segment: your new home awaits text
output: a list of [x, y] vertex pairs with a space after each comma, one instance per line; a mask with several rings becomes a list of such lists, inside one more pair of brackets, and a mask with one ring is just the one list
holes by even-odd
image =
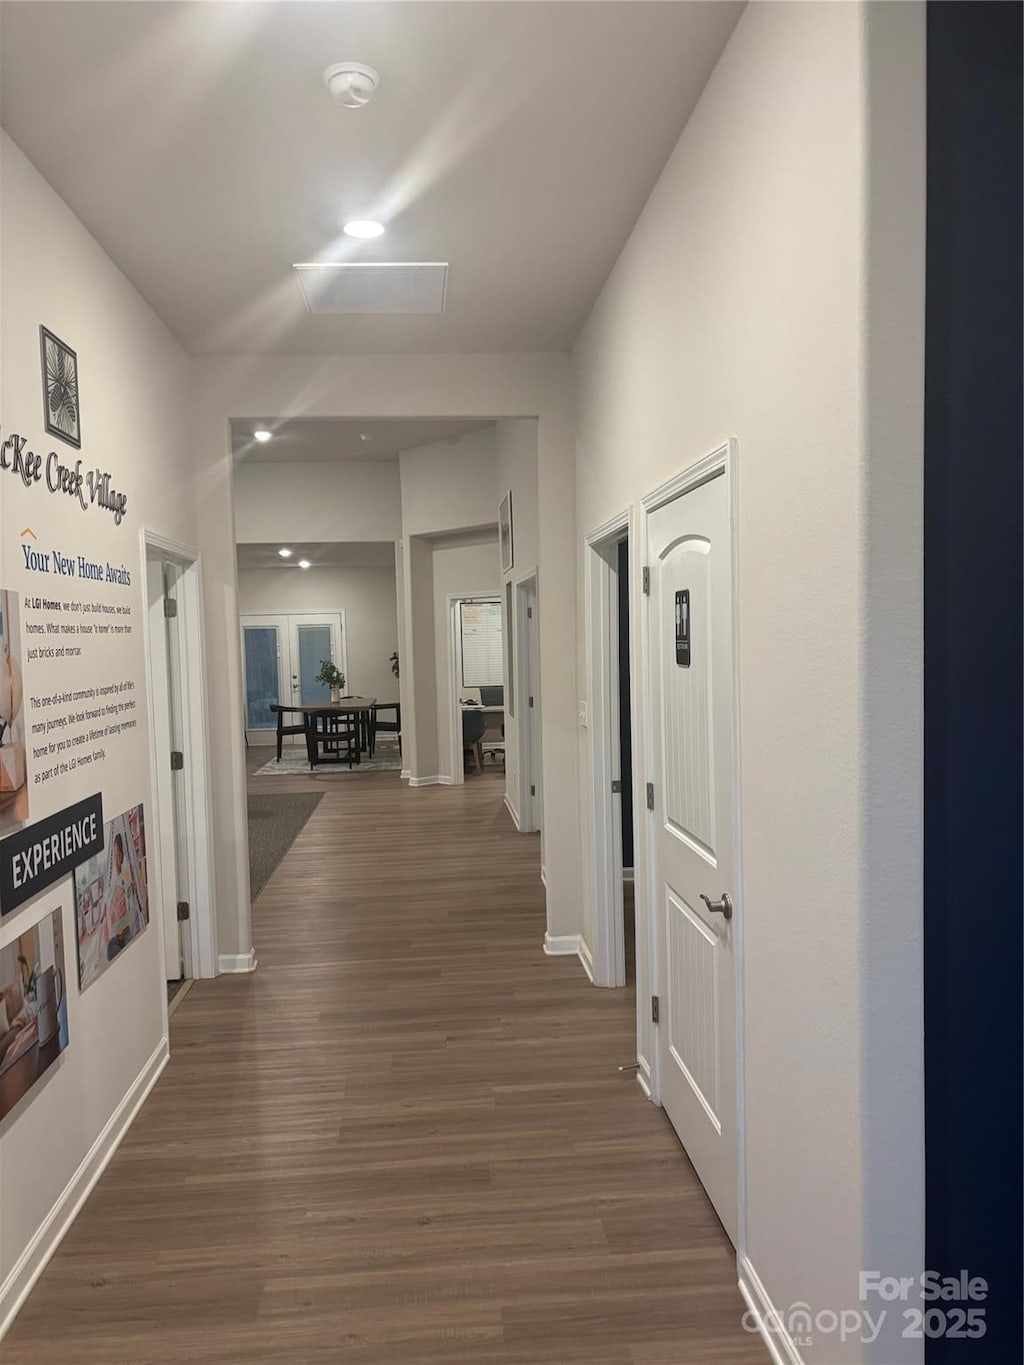
[[29, 571], [118, 584], [124, 586], [132, 586], [131, 571], [124, 565], [113, 565], [108, 562], [100, 563], [88, 560], [82, 555], [68, 555], [58, 550], [41, 551], [27, 545], [21, 546], [24, 557], [24, 567]]

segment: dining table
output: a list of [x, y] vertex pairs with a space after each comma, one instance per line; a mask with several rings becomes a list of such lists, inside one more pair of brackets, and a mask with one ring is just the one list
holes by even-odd
[[[336, 702], [290, 703], [288, 709], [302, 714], [308, 757], [311, 769], [321, 764], [347, 762], [357, 764], [361, 763], [361, 754], [369, 749], [372, 710], [376, 702], [376, 697], [350, 696], [341, 698]], [[352, 718], [355, 732], [355, 743], [349, 745], [343, 755], [340, 749], [330, 750], [331, 733], [338, 728], [336, 722], [346, 718]], [[327, 752], [322, 750], [327, 740]]]

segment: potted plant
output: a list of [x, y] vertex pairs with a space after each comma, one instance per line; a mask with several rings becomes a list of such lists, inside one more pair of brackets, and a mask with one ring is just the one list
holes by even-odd
[[399, 679], [400, 674], [399, 669], [399, 655], [397, 651], [390, 656], [391, 670], [395, 678]]
[[330, 688], [331, 703], [335, 703], [340, 700], [341, 692], [345, 685], [345, 676], [331, 660], [322, 660], [320, 669], [314, 680]]

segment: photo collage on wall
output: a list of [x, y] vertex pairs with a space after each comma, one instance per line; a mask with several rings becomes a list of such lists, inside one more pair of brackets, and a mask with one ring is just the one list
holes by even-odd
[[62, 916], [60, 907], [0, 949], [0, 1121], [4, 1118], [55, 1062], [68, 1044], [68, 1032]]
[[7, 830], [22, 824], [28, 818], [28, 794], [19, 604], [18, 593], [0, 587], [0, 838]]
[[86, 990], [130, 943], [141, 935], [149, 921], [144, 814], [141, 804], [107, 822], [105, 827], [103, 851], [77, 867], [75, 874], [75, 898], [80, 990]]

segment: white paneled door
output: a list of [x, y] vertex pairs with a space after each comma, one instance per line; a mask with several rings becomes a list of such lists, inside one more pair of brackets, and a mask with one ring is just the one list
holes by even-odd
[[736, 992], [733, 902], [735, 891], [732, 568], [728, 476], [721, 464], [706, 479], [648, 514], [650, 589], [648, 636], [653, 758], [654, 867], [651, 881], [658, 964], [658, 1054], [662, 1102], [733, 1243], [737, 1238], [738, 1185]]

